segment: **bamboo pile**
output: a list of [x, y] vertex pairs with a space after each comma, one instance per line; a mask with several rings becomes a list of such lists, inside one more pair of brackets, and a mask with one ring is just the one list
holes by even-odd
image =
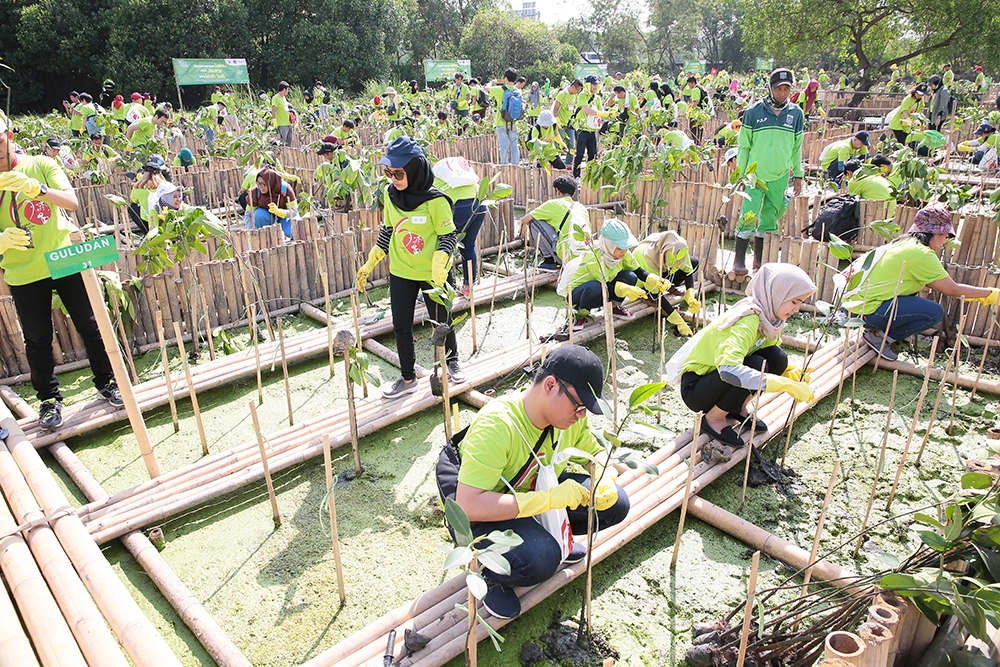
[[[21, 420], [21, 426], [32, 443], [39, 447], [85, 433], [126, 418], [124, 408], [113, 409], [103, 399], [65, 406], [63, 412], [64, 426], [54, 431], [43, 431], [38, 427], [37, 420], [30, 418]], [[255, 374], [258, 369], [254, 349], [248, 349], [203, 363], [191, 369], [193, 386], [196, 392], [208, 390]], [[327, 332], [324, 328], [291, 337], [285, 341], [288, 362], [298, 361], [325, 353], [328, 347]], [[166, 378], [159, 377], [133, 387], [141, 410], [147, 410], [167, 404]], [[497, 279], [496, 297], [505, 298], [525, 289], [524, 277], [519, 276]], [[388, 315], [378, 322], [361, 327], [362, 339], [382, 335], [392, 331], [392, 317]], [[183, 377], [174, 378], [174, 400], [189, 395], [189, 386]], [[279, 342], [273, 341], [258, 345], [261, 358], [273, 358], [278, 351]], [[531, 284], [538, 286], [556, 281], [556, 273], [546, 272], [529, 278]], [[493, 289], [481, 289], [477, 295], [478, 303], [483, 304], [494, 298]], [[426, 307], [420, 306], [414, 315], [414, 323], [421, 323], [426, 317]], [[468, 300], [460, 296], [454, 301], [454, 309], [461, 310], [468, 306]], [[353, 329], [353, 323], [346, 323], [336, 328]]]
[[[9, 583], [19, 613], [43, 665], [129, 665], [129, 659], [138, 667], [180, 666], [180, 662], [142, 612], [77, 517], [71, 513], [69, 503], [33, 447], [29, 444], [7, 408], [2, 406], [0, 423], [9, 433], [5, 443], [0, 443], [0, 483], [6, 503], [0, 503], [0, 545], [0, 566]], [[30, 651], [19, 632], [20, 624], [16, 622], [3, 630], [16, 638], [11, 650]], [[25, 662], [9, 663], [6, 645], [0, 664], [32, 665], [35, 659], [25, 656]], [[129, 658], [121, 653], [124, 646]]]
[[[432, 667], [442, 665], [464, 650], [467, 628], [467, 614], [454, 608], [456, 603], [465, 603], [467, 596], [463, 575], [459, 575], [420, 597], [388, 613], [359, 632], [304, 663], [302, 667], [378, 667], [386, 648], [385, 634], [394, 629], [399, 639], [392, 649], [394, 656], [405, 655], [403, 644], [404, 629], [416, 631], [431, 639], [425, 648], [405, 658], [397, 658], [401, 667]], [[682, 504], [693, 435], [689, 431], [654, 452], [650, 458], [658, 467], [660, 473], [656, 477], [629, 470], [622, 474], [617, 481], [627, 492], [631, 502], [630, 520], [597, 533], [592, 559], [595, 565]], [[812, 362], [815, 366], [812, 385], [818, 400], [835, 390], [841, 381], [841, 368], [846, 356], [847, 374], [853, 373], [876, 354], [868, 349], [854, 360], [853, 342], [847, 345], [841, 340], [818, 350]], [[754, 441], [761, 446], [780, 432], [791, 408], [796, 416], [809, 409], [809, 405], [795, 402], [785, 394], [765, 394], [760, 401], [759, 415], [770, 427], [767, 433], [759, 434]], [[518, 590], [523, 611], [529, 609], [585, 571], [585, 562], [580, 562], [559, 571], [549, 580], [533, 588]], [[697, 462], [691, 493], [696, 494], [728, 470], [740, 464], [748, 448], [736, 451], [728, 463]], [[497, 630], [509, 621], [492, 617], [480, 604], [479, 614]], [[712, 439], [703, 434], [699, 440], [699, 450]], [[488, 635], [480, 628], [476, 635], [480, 641]]]

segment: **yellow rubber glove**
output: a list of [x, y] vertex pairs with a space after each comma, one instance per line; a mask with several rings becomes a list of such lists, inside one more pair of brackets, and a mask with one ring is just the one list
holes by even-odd
[[693, 315], [698, 313], [701, 308], [701, 304], [697, 299], [695, 290], [691, 288], [686, 290], [684, 295], [684, 299], [688, 305], [688, 311]]
[[273, 202], [268, 205], [268, 212], [273, 215], [279, 218], [283, 218], [287, 217], [288, 213], [287, 209], [281, 209]]
[[371, 249], [368, 259], [365, 263], [359, 270], [357, 274], [357, 286], [363, 291], [366, 283], [369, 277], [377, 265], [385, 256], [385, 252], [380, 249], [377, 245]]
[[518, 513], [517, 518], [536, 516], [552, 509], [559, 509], [563, 508], [574, 509], [582, 505], [586, 505], [589, 499], [590, 493], [584, 486], [574, 480], [569, 479], [562, 482], [557, 486], [549, 490], [515, 493], [518, 506]]
[[616, 483], [618, 472], [613, 466], [608, 468], [595, 464], [596, 467], [594, 479], [599, 479], [594, 498], [595, 502], [595, 506], [598, 511], [603, 511], [612, 507], [618, 501], [618, 494]]
[[969, 141], [963, 141], [958, 144], [957, 149], [960, 152], [975, 152], [975, 147], [971, 145]]
[[667, 322], [675, 325], [682, 336], [690, 337], [693, 333], [689, 325], [683, 319], [679, 311], [675, 310], [667, 317]]
[[807, 368], [804, 373], [799, 367], [789, 367], [781, 376], [796, 382], [810, 383], [811, 379], [810, 373], [815, 369], [811, 368]]
[[295, 175], [289, 174], [286, 179], [287, 180], [292, 183], [297, 185], [301, 183], [301, 179]]
[[443, 285], [447, 279], [450, 261], [450, 256], [445, 252], [441, 250], [436, 250], [433, 254], [431, 272], [432, 270], [431, 282], [439, 285]]
[[990, 293], [987, 297], [971, 298], [967, 300], [977, 302], [987, 306], [996, 305], [1000, 299], [1000, 289], [996, 288], [990, 288]]
[[615, 294], [620, 297], [635, 301], [645, 298], [645, 291], [638, 287], [630, 285], [626, 283], [619, 282], [615, 284]]
[[766, 379], [764, 391], [766, 393], [783, 392], [787, 393], [797, 401], [815, 402], [814, 392], [807, 383], [791, 380], [787, 378], [773, 374], [766, 374]]
[[36, 198], [40, 193], [41, 185], [39, 181], [19, 171], [9, 171], [0, 174], [0, 190], [20, 192], [30, 198]]
[[0, 234], [0, 254], [6, 254], [8, 250], [12, 249], [23, 250], [28, 248], [30, 241], [27, 233], [24, 229], [17, 227], [9, 227]]
[[649, 274], [644, 282], [647, 291], [652, 292], [662, 292], [665, 288], [665, 282], [658, 276], [654, 274]]

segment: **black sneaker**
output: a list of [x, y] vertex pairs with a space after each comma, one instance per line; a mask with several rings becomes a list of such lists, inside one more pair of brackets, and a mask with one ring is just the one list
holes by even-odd
[[587, 551], [586, 546], [574, 541], [571, 551], [564, 559], [564, 563], [576, 563], [582, 560], [586, 557]]
[[511, 587], [487, 579], [488, 591], [482, 600], [483, 605], [492, 616], [501, 619], [512, 619], [518, 617], [521, 611], [521, 605], [517, 595]]
[[451, 360], [447, 362], [447, 369], [449, 381], [456, 384], [460, 384], [466, 381], [466, 376], [459, 363], [457, 360]]
[[538, 264], [537, 268], [540, 270], [549, 271], [558, 271], [560, 267], [559, 263], [554, 258], [550, 257], [544, 257], [542, 262]]
[[111, 405], [115, 407], [120, 407], [124, 405], [118, 386], [114, 381], [102, 388], [98, 390], [98, 394]]
[[883, 337], [877, 334], [872, 330], [866, 329], [862, 337], [864, 341], [877, 353], [881, 351], [880, 355], [882, 359], [890, 361], [896, 361], [898, 356], [891, 348], [891, 339], [886, 339], [884, 346], [882, 343]]
[[55, 399], [54, 401], [43, 402], [40, 409], [38, 422], [41, 429], [51, 431], [61, 427], [64, 422], [61, 413], [62, 404]]
[[416, 392], [419, 386], [417, 379], [407, 380], [400, 378], [390, 389], [383, 391], [382, 395], [383, 399], [392, 400]]

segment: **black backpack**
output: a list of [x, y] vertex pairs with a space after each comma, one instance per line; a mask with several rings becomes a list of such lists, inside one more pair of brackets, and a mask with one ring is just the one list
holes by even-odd
[[484, 109], [488, 107], [490, 102], [490, 98], [489, 97], [484, 89], [480, 88], [477, 99], [478, 105], [479, 107]]
[[849, 243], [858, 236], [860, 219], [859, 196], [847, 194], [837, 196], [827, 202], [823, 207], [814, 222], [802, 230], [805, 233], [809, 233], [814, 239], [826, 242], [830, 241], [830, 234], [834, 234], [843, 241]]
[[331, 93], [327, 90], [324, 89], [322, 103], [325, 104], [329, 104], [331, 99]]

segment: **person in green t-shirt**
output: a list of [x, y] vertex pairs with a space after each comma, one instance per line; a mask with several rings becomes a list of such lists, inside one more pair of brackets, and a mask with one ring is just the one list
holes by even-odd
[[79, 95], [80, 103], [74, 111], [75, 116], [81, 117], [81, 136], [84, 130], [87, 136], [98, 133], [98, 129], [96, 119], [98, 111], [91, 95], [87, 93], [82, 93]]
[[[169, 113], [163, 110], [157, 110], [153, 116], [141, 118], [130, 125], [126, 132], [126, 138], [132, 146], [137, 147], [154, 140], [155, 129], [165, 126], [169, 119]], [[166, 147], [165, 139], [162, 144]]]
[[578, 112], [578, 97], [583, 89], [583, 81], [575, 78], [569, 85], [558, 92], [553, 105], [552, 112], [556, 119], [558, 132], [567, 148], [565, 164], [572, 164], [573, 160], [576, 134], [573, 121]]
[[[503, 109], [504, 99], [508, 92], [514, 90], [516, 95], [521, 95], [516, 86], [519, 77], [515, 68], [508, 68], [505, 72], [502, 80], [494, 80], [491, 84], [486, 86], [486, 92], [494, 101], [496, 108], [494, 124], [499, 146], [499, 165], [507, 164], [518, 165], [520, 160], [519, 141], [516, 122], [509, 122], [504, 118]], [[522, 102], [522, 119], [526, 110]]]
[[[383, 398], [390, 400], [418, 391], [419, 386], [415, 373], [415, 354], [413, 334], [413, 315], [419, 292], [441, 286], [446, 282], [457, 240], [450, 199], [440, 190], [433, 186], [434, 176], [431, 165], [422, 148], [411, 137], [401, 136], [392, 141], [386, 149], [386, 156], [379, 162], [391, 184], [385, 189], [383, 223], [375, 246], [371, 249], [367, 260], [357, 273], [357, 286], [362, 290], [375, 267], [386, 256], [390, 257], [389, 289], [395, 341], [400, 362], [401, 378], [383, 393]], [[430, 318], [448, 329], [445, 342], [446, 366], [450, 381], [458, 385], [466, 380], [458, 360], [457, 341], [449, 309], [428, 297], [425, 302]]]
[[52, 291], [57, 292], [85, 346], [99, 395], [116, 408], [123, 405], [82, 277], [79, 273], [57, 279], [52, 278], [46, 260], [46, 254], [71, 245], [70, 233], [75, 229], [62, 210], [77, 210], [79, 203], [68, 179], [58, 163], [46, 156], [32, 156], [16, 153], [12, 145], [13, 136], [4, 117], [0, 117], [0, 267], [11, 294], [24, 339], [24, 352], [29, 365], [32, 385], [41, 404], [39, 412], [39, 427], [53, 431], [64, 424], [61, 415], [62, 401], [53, 353]]
[[84, 147], [82, 151], [82, 161], [84, 167], [94, 170], [101, 170], [106, 173], [110, 173], [111, 167], [121, 159], [119, 154], [110, 146], [103, 143], [103, 136], [99, 133], [95, 133], [90, 136], [90, 144]]
[[917, 295], [927, 287], [948, 296], [965, 298], [988, 306], [997, 304], [1000, 288], [982, 288], [956, 282], [948, 274], [936, 253], [954, 236], [951, 211], [936, 204], [920, 210], [908, 232], [891, 243], [875, 249], [855, 261], [836, 278], [844, 286], [842, 304], [852, 315], [861, 317], [865, 326], [864, 340], [886, 360], [896, 360], [896, 355], [890, 345], [934, 326], [943, 319], [944, 309], [936, 302]]
[[270, 109], [272, 117], [272, 122], [278, 136], [279, 141], [286, 146], [290, 146], [292, 139], [292, 131], [291, 108], [287, 100], [287, 96], [290, 90], [290, 85], [285, 81], [279, 81], [276, 92], [271, 98]]
[[905, 145], [914, 120], [911, 115], [920, 112], [925, 100], [929, 95], [929, 89], [926, 83], [920, 83], [913, 87], [907, 96], [903, 98], [902, 102], [888, 114], [888, 126], [898, 142]]
[[210, 99], [212, 104], [216, 103], [223, 100], [224, 98], [221, 87], [221, 86], [216, 85]]
[[82, 136], [83, 117], [79, 113], [80, 100], [79, 93], [73, 91], [68, 94], [69, 100], [63, 100], [62, 103], [69, 119], [71, 132], [73, 137], [78, 137]]
[[584, 78], [589, 90], [582, 91], [577, 97], [577, 112], [574, 120], [576, 131], [576, 151], [573, 163], [573, 177], [579, 177], [582, 163], [585, 157], [589, 161], [595, 160], [597, 155], [597, 132], [601, 127], [604, 119], [612, 114], [602, 108], [602, 101], [600, 97], [599, 82], [597, 76], [591, 75]]
[[612, 93], [604, 104], [606, 108], [616, 113], [615, 120], [609, 124], [608, 131], [613, 132], [617, 131], [618, 139], [622, 138], [627, 127], [631, 124], [638, 122], [639, 118], [639, 102], [637, 96], [620, 84], [615, 84]]
[[496, 618], [509, 619], [519, 616], [522, 607], [513, 587], [534, 586], [551, 578], [564, 563], [577, 563], [586, 556], [586, 548], [571, 537], [587, 533], [591, 475], [567, 472], [568, 462], [594, 467], [596, 523], [604, 529], [625, 521], [631, 505], [625, 491], [616, 483], [618, 474], [608, 453], [591, 433], [586, 413], [602, 414], [599, 402], [604, 384], [604, 366], [592, 351], [577, 345], [563, 345], [548, 353], [539, 369], [530, 371], [531, 384], [523, 391], [494, 399], [478, 413], [469, 427], [452, 438], [441, 451], [436, 468], [436, 480], [442, 504], [448, 498], [458, 503], [469, 519], [474, 537], [510, 530], [523, 540], [504, 555], [511, 567], [504, 573], [496, 572], [486, 563], [481, 571], [489, 586], [482, 605]]
[[553, 179], [552, 186], [558, 196], [543, 203], [521, 218], [516, 236], [527, 239], [530, 235], [531, 242], [538, 246], [539, 263], [538, 268], [542, 270], [557, 270], [576, 256], [585, 248], [585, 243], [577, 238], [575, 233], [582, 233], [589, 229], [589, 218], [585, 208], [572, 200], [577, 188], [574, 179], [564, 175]]
[[691, 257], [690, 249], [685, 239], [673, 231], [655, 232], [643, 239], [632, 252], [640, 267], [650, 273], [658, 275], [671, 286], [659, 297], [659, 305], [668, 322], [673, 325], [674, 334], [678, 336], [691, 336], [693, 332], [667, 297], [683, 295], [689, 312], [694, 315], [700, 311], [701, 306], [694, 288], [694, 279], [699, 266], [699, 259]]
[[455, 74], [454, 81], [454, 85], [450, 92], [451, 100], [454, 104], [451, 106], [457, 116], [464, 119], [469, 117], [470, 113], [470, 107], [472, 94], [469, 87], [464, 81], [464, 74], [460, 72]]
[[[846, 187], [847, 194], [854, 195], [867, 200], [877, 200], [889, 203], [887, 207], [879, 218], [892, 218], [896, 207], [896, 200], [892, 193], [892, 186], [886, 178], [878, 173], [874, 174], [860, 175], [862, 164], [857, 160], [851, 160], [845, 163], [844, 174], [844, 183]], [[882, 165], [880, 161], [879, 165], [873, 165], [878, 167]]]
[[976, 66], [975, 70], [976, 72], [976, 77], [974, 81], [973, 92], [973, 96], [976, 101], [981, 101], [982, 97], [986, 92], [985, 81], [985, 74], [982, 66]]
[[943, 70], [942, 78], [944, 86], [950, 88], [954, 81], [954, 73], [951, 64], [945, 64]]
[[870, 145], [869, 132], [862, 130], [851, 137], [835, 141], [829, 144], [820, 153], [820, 167], [826, 170], [827, 177], [839, 186], [842, 182], [841, 177], [846, 163], [853, 159], [867, 159]]
[[[748, 404], [761, 390], [765, 393], [785, 392], [797, 401], [813, 402], [815, 398], [807, 376], [797, 367], [788, 368], [788, 356], [779, 346], [785, 323], [818, 288], [802, 268], [788, 264], [769, 263], [763, 265], [747, 285], [747, 296], [704, 328], [694, 340], [694, 344], [682, 359], [676, 353], [670, 362], [682, 364], [680, 384], [681, 398], [690, 410], [703, 413], [700, 431], [730, 448], [740, 448], [746, 445], [728, 420], [734, 421], [740, 430], [751, 428]], [[727, 460], [732, 453], [711, 443], [708, 453], [702, 450], [705, 460]], [[771, 427], [758, 419], [756, 426], [757, 432], [767, 432]]]
[[[555, 117], [550, 109], [544, 109], [540, 113], [535, 125], [529, 132], [527, 139], [529, 150], [531, 150], [533, 140], [540, 140], [548, 143], [558, 150], [565, 150], [566, 146], [557, 130]], [[558, 154], [550, 160], [547, 165], [552, 169], [564, 170], [568, 168]], [[545, 167], [539, 160], [539, 167]]]

